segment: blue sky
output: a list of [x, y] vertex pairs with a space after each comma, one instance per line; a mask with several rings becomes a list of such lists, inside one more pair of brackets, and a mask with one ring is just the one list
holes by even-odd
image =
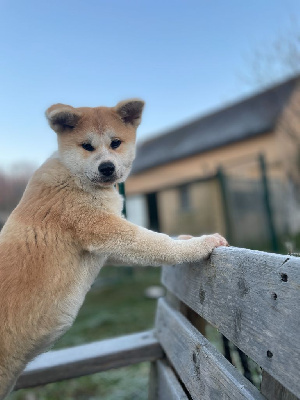
[[112, 106], [122, 99], [133, 97], [143, 98], [147, 103], [142, 124], [139, 129], [139, 139], [143, 140], [170, 127], [238, 99], [248, 93], [251, 88], [247, 87], [240, 77], [247, 68], [246, 58], [259, 46], [269, 43], [290, 25], [291, 19], [300, 17], [300, 0], [294, 0], [172, 0], [164, 1], [150, 0], [54, 0], [50, 1], [24, 0], [0, 0], [0, 133], [1, 137], [0, 168], [7, 167], [21, 161], [31, 162], [38, 165], [57, 148], [55, 134], [49, 128], [44, 117], [45, 108], [58, 102], [79, 106]]

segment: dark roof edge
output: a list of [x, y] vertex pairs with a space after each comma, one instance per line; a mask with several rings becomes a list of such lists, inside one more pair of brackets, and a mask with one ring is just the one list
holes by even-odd
[[262, 131], [253, 133], [252, 132], [242, 138], [237, 138], [233, 140], [229, 140], [225, 142], [225, 141], [216, 146], [214, 145], [209, 146], [205, 149], [202, 151], [195, 151], [194, 153], [190, 153], [184, 156], [180, 156], [172, 158], [172, 161], [168, 160], [164, 162], [161, 162], [152, 167], [147, 166], [139, 168], [133, 169], [130, 175], [133, 176], [150, 169], [158, 167], [175, 162], [179, 160], [183, 160], [187, 158], [192, 157], [199, 154], [199, 155], [211, 150], [216, 149], [238, 142], [242, 142], [247, 140], [261, 135], [270, 133], [275, 127], [277, 123], [277, 122]]
[[211, 110], [190, 118], [180, 123], [180, 122], [163, 130], [161, 133], [154, 133], [154, 136], [139, 143], [138, 146], [139, 147], [160, 139], [162, 137], [166, 136], [170, 133], [187, 127], [200, 120], [208, 117], [212, 117], [217, 114], [223, 111], [234, 107], [251, 99], [258, 97], [267, 92], [275, 90], [281, 86], [290, 83], [294, 81], [300, 80], [300, 75], [298, 74], [288, 78], [284, 80], [275, 82], [273, 85], [268, 85], [260, 89], [260, 90], [233, 100], [222, 106], [217, 107]]

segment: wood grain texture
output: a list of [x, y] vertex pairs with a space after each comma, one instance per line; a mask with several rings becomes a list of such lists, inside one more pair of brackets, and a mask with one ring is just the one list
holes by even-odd
[[267, 400], [296, 400], [300, 398], [298, 397], [297, 397], [290, 392], [285, 388], [277, 381], [270, 375], [265, 371], [263, 371], [262, 374], [261, 392], [265, 396]]
[[197, 264], [168, 267], [164, 267], [162, 281], [165, 286], [182, 301], [216, 327], [231, 341], [261, 366], [265, 370], [295, 395], [299, 396], [300, 390], [300, 259], [295, 257], [272, 254], [235, 248], [220, 248], [215, 250], [209, 260]]
[[16, 385], [16, 389], [32, 387], [61, 380], [73, 378], [98, 372], [130, 365], [145, 361], [151, 361], [159, 359], [163, 356], [163, 351], [152, 331], [139, 333], [78, 346], [61, 350], [53, 351], [43, 354], [30, 363], [18, 380]]
[[257, 389], [232, 366], [201, 334], [180, 312], [170, 307], [164, 299], [159, 300], [156, 322], [156, 329], [158, 339], [165, 351], [168, 358], [178, 374], [193, 399], [216, 400], [238, 400], [243, 399], [260, 400], [264, 398]]
[[178, 380], [174, 373], [170, 367], [165, 360], [158, 360], [160, 361], [153, 362], [151, 366], [150, 376], [149, 391], [149, 400], [189, 400]]

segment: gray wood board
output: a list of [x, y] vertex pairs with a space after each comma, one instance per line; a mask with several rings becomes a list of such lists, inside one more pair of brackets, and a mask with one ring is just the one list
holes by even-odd
[[156, 330], [158, 339], [165, 351], [168, 358], [193, 399], [219, 400], [262, 399], [264, 398], [256, 388], [233, 367], [197, 329], [178, 311], [171, 308], [163, 298], [159, 301], [156, 322]]
[[19, 378], [16, 385], [16, 389], [32, 387], [61, 380], [73, 378], [98, 372], [130, 365], [145, 361], [152, 361], [163, 357], [163, 352], [161, 347], [157, 340], [154, 336], [152, 331], [148, 331], [139, 333], [78, 346], [46, 353], [39, 356], [29, 364], [23, 373]]
[[296, 395], [300, 394], [300, 259], [296, 257], [279, 255], [236, 248], [223, 248], [214, 250], [209, 260], [190, 265], [164, 267], [162, 281], [167, 288], [182, 301], [212, 324], [230, 340], [261, 366], [265, 370]]
[[265, 396], [267, 400], [296, 400], [300, 398], [298, 397], [297, 397], [285, 388], [277, 381], [270, 375], [265, 371], [263, 371], [262, 374], [261, 393]]
[[149, 400], [189, 400], [178, 380], [173, 371], [167, 363], [166, 360], [159, 360], [151, 364], [150, 380], [149, 389]]

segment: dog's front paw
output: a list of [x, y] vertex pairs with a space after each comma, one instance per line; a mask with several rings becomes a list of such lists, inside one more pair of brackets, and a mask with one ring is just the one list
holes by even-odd
[[207, 258], [211, 254], [214, 249], [214, 248], [222, 246], [229, 246], [229, 245], [226, 239], [219, 234], [217, 233], [209, 235], [207, 235], [203, 236], [203, 245]]
[[187, 235], [179, 237], [179, 240], [174, 243], [176, 245], [175, 249], [176, 259], [175, 263], [192, 262], [196, 262], [202, 259], [207, 259], [212, 252], [214, 248], [221, 246], [229, 246], [225, 238], [218, 234], [213, 234], [211, 235], [204, 235], [200, 237], [191, 237]]

